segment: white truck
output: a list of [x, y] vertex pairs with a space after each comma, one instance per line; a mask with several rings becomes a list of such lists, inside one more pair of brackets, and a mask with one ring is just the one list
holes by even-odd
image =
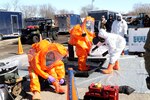
[[146, 28], [129, 28], [128, 33], [129, 31], [129, 53], [133, 54], [134, 53], [140, 53], [138, 54], [143, 53], [145, 52], [144, 47], [144, 45], [146, 41], [148, 32], [149, 32], [150, 28], [148, 27]]
[[[144, 49], [144, 45], [146, 41], [148, 32], [149, 32], [150, 28], [150, 27], [144, 27], [143, 20], [144, 22], [143, 18], [144, 20], [145, 13], [139, 13], [139, 14], [136, 18], [136, 16], [133, 17], [129, 16], [125, 16], [129, 18], [130, 19], [126, 19], [126, 20], [128, 24], [128, 34], [129, 36], [128, 41], [129, 39], [128, 43], [129, 45], [129, 54], [139, 54], [137, 55], [142, 56], [145, 51]], [[128, 21], [131, 21], [129, 24]]]

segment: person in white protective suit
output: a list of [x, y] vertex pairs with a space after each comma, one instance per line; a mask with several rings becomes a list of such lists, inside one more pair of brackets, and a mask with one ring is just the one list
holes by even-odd
[[103, 73], [105, 74], [109, 74], [113, 72], [113, 70], [119, 70], [120, 66], [119, 67], [119, 62], [118, 60], [122, 51], [125, 47], [126, 43], [125, 39], [121, 36], [117, 34], [113, 33], [109, 34], [111, 33], [106, 32], [106, 30], [102, 29], [100, 29], [98, 35], [98, 37], [102, 37], [101, 38], [105, 39], [105, 42], [101, 43], [100, 40], [96, 45], [96, 46], [100, 46], [104, 44], [107, 46], [108, 46], [108, 52], [110, 56], [110, 59], [109, 64], [107, 68], [107, 69], [102, 70]]
[[113, 22], [112, 27], [111, 33], [113, 33], [121, 35], [123, 37], [127, 37], [127, 28], [128, 30], [127, 22], [123, 19], [121, 14], [119, 13], [120, 14], [116, 14], [117, 19]]
[[[128, 36], [127, 31], [128, 27], [127, 22], [123, 19], [121, 14], [119, 13], [120, 14], [116, 14], [116, 20], [113, 22], [112, 27], [111, 33], [119, 34], [120, 35], [126, 39], [128, 40]], [[122, 55], [124, 55], [124, 49], [121, 54]]]

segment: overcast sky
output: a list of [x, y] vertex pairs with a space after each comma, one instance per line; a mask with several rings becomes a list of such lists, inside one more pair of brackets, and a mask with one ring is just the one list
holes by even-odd
[[[18, 0], [20, 5], [37, 5], [46, 4], [50, 4], [58, 10], [63, 9], [67, 9], [65, 10], [71, 11], [71, 10], [78, 14], [80, 13], [80, 9], [85, 6], [92, 4], [92, 0], [22, 0]], [[133, 9], [133, 5], [135, 4], [139, 4], [139, 3], [143, 4], [148, 3], [150, 4], [150, 0], [93, 0], [94, 1], [93, 3], [94, 7], [96, 7], [100, 9], [107, 10], [115, 11], [120, 12], [124, 12], [124, 13], [132, 10]], [[2, 8], [4, 4], [8, 3], [12, 3], [13, 0], [0, 0], [0, 4], [1, 8]]]

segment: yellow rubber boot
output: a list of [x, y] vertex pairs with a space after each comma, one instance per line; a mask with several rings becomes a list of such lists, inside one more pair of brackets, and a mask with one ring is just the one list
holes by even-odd
[[101, 71], [105, 74], [109, 74], [113, 72], [113, 68], [114, 64], [109, 64], [107, 69]]
[[35, 91], [36, 92], [33, 92], [32, 100], [41, 100], [41, 96], [39, 92]]
[[63, 94], [65, 93], [65, 90], [61, 87], [62, 86], [58, 84], [60, 83], [56, 81], [52, 83], [54, 85], [56, 93]]
[[115, 70], [119, 70], [120, 68], [119, 62], [118, 59], [115, 63], [114, 67], [112, 68]]

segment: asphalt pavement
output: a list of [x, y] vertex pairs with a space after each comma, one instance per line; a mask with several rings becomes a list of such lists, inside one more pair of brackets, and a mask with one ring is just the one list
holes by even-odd
[[18, 38], [11, 38], [9, 39], [5, 39], [0, 41], [0, 47], [3, 46], [11, 44], [16, 43], [18, 42]]

